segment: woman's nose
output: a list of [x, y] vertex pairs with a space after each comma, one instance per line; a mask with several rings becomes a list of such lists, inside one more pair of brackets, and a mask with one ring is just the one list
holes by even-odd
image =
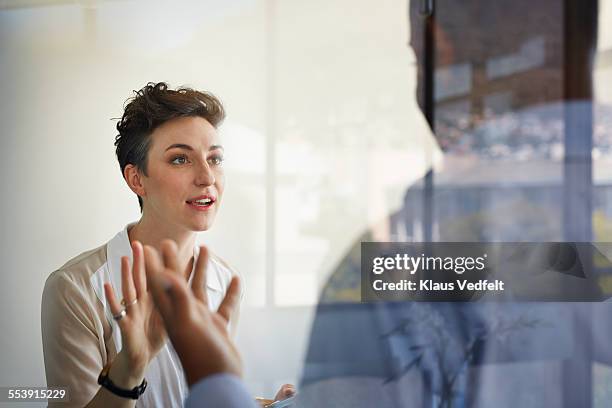
[[197, 185], [201, 185], [208, 186], [215, 184], [215, 177], [213, 172], [211, 168], [206, 161], [204, 163], [197, 168], [196, 177], [195, 181]]

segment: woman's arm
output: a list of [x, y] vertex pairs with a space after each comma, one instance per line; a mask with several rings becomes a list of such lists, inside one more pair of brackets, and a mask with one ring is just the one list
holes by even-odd
[[[62, 274], [54, 274], [48, 280], [43, 294], [42, 313], [43, 343], [48, 386], [69, 387], [70, 401], [68, 406], [106, 407], [134, 407], [135, 400], [117, 396], [105, 388], [98, 385], [97, 380], [103, 366], [102, 358], [100, 349], [102, 342], [93, 322], [93, 310], [75, 284]], [[136, 242], [132, 245], [134, 262], [131, 268], [127, 257], [122, 258], [122, 297], [125, 301], [124, 305], [120, 304], [110, 284], [105, 284], [105, 293], [113, 316], [123, 315], [116, 319], [121, 332], [122, 342], [122, 349], [111, 363], [108, 377], [117, 387], [129, 390], [141, 384], [147, 366], [165, 343], [166, 334], [161, 317], [155, 309], [151, 295], [147, 292], [143, 248], [140, 243]]]
[[[41, 308], [41, 320], [42, 338], [47, 385], [51, 387], [68, 387], [69, 402], [56, 404], [60, 406], [67, 407], [81, 407], [89, 402], [98, 389], [97, 378], [103, 366], [103, 359], [100, 349], [100, 345], [103, 334], [98, 332], [94, 323], [94, 312], [76, 284], [62, 271], [56, 271], [47, 279], [43, 293]], [[50, 400], [49, 407], [56, 405]]]

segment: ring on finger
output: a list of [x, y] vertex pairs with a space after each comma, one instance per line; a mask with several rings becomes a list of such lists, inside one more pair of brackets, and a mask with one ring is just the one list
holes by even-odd
[[119, 321], [125, 317], [126, 315], [127, 314], [125, 309], [123, 309], [117, 314], [112, 316], [115, 321]]
[[139, 301], [138, 300], [136, 297], [133, 301], [128, 302], [124, 299], [121, 300], [121, 305], [122, 305], [126, 308], [135, 304]]

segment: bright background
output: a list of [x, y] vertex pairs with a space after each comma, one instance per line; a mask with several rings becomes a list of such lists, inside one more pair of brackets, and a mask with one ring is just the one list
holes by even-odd
[[408, 45], [407, 3], [403, 0], [370, 1], [362, 0], [309, 1], [293, 0], [202, 1], [177, 3], [118, 1], [0, 1], [1, 176], [3, 221], [1, 255], [4, 267], [0, 289], [0, 385], [45, 385], [40, 328], [40, 299], [46, 277], [73, 256], [106, 242], [126, 224], [139, 218], [137, 200], [123, 182], [114, 153], [115, 120], [122, 115], [123, 102], [148, 81], [167, 81], [173, 86], [187, 85], [213, 92], [223, 100], [228, 114], [224, 127], [228, 184], [218, 222], [201, 238], [246, 277], [246, 293], [237, 341], [244, 356], [247, 382], [254, 394], [271, 396], [282, 382], [298, 383], [313, 310], [321, 286], [350, 243], [369, 225], [398, 206], [406, 185], [422, 176], [431, 161], [434, 144], [414, 99], [415, 75], [414, 56]]

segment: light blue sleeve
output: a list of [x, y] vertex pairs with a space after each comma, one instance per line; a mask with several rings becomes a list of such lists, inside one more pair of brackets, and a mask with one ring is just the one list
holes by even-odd
[[207, 377], [192, 386], [188, 397], [185, 403], [185, 408], [216, 408], [220, 407], [229, 408], [242, 408], [257, 407], [254, 398], [249, 394], [241, 380], [236, 376], [228, 374], [216, 374]]

